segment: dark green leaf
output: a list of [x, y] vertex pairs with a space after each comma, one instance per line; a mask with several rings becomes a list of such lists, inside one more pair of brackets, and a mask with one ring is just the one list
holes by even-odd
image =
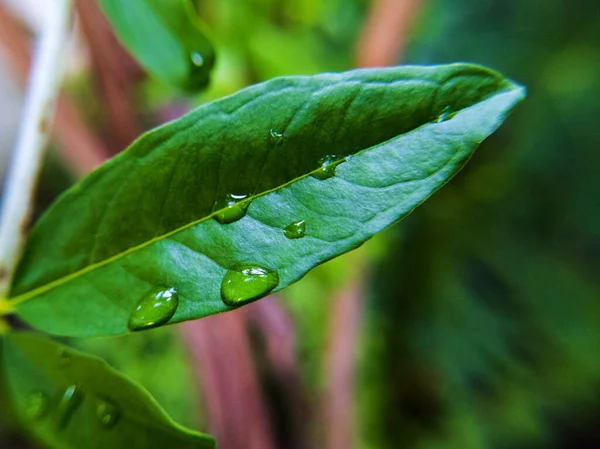
[[54, 448], [93, 449], [142, 448], [214, 448], [215, 444], [212, 437], [183, 428], [174, 422], [145, 390], [110, 367], [101, 360], [30, 333], [13, 333], [4, 338], [3, 359], [3, 378], [5, 389], [18, 420], [35, 438]]
[[214, 64], [214, 50], [197, 21], [191, 0], [100, 0], [100, 4], [114, 28], [117, 35], [125, 46], [147, 70], [169, 83], [183, 89], [193, 91], [205, 87], [209, 80], [209, 73]]
[[[433, 67], [404, 67], [353, 71], [341, 74], [280, 78], [245, 89], [237, 94], [202, 107], [184, 117], [144, 135], [126, 151], [101, 167], [61, 197], [34, 227], [14, 282], [11, 301], [23, 318], [36, 327], [52, 333], [81, 336], [120, 333], [144, 328], [137, 319], [151, 309], [153, 301], [160, 301], [165, 319], [147, 318], [156, 324], [177, 322], [222, 312], [293, 283], [315, 266], [352, 249], [412, 211], [454, 175], [464, 165], [480, 142], [495, 130], [525, 93], [523, 89], [490, 70], [468, 64]], [[304, 220], [302, 238], [289, 238], [289, 226]], [[175, 295], [165, 305], [165, 295]], [[129, 319], [135, 311], [134, 327]]]

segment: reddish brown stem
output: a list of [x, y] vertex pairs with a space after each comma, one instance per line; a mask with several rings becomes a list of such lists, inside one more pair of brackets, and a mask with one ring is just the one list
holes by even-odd
[[356, 66], [361, 67], [380, 67], [392, 65], [400, 61], [412, 24], [421, 4], [421, 0], [373, 0], [369, 15], [364, 25], [356, 50]]
[[288, 419], [286, 430], [288, 438], [284, 449], [302, 449], [307, 447], [308, 433], [308, 425], [311, 415], [306, 396], [307, 392], [302, 381], [296, 347], [296, 336], [294, 323], [289, 315], [280, 305], [276, 294], [245, 307], [250, 323], [254, 325], [263, 337], [269, 373], [270, 381], [276, 385], [278, 395]]
[[325, 449], [349, 449], [354, 446], [355, 436], [353, 393], [356, 352], [360, 327], [363, 296], [363, 279], [359, 278], [340, 291], [332, 305], [330, 314], [332, 318], [326, 354], [325, 378], [326, 390], [322, 405], [325, 427]]
[[247, 335], [245, 310], [240, 310], [180, 324], [180, 330], [190, 354], [198, 384], [202, 386], [204, 399], [211, 433], [217, 438], [219, 449], [275, 449], [267, 413], [264, 406]]
[[132, 88], [141, 72], [137, 64], [117, 40], [108, 22], [98, 7], [97, 2], [88, 0], [76, 0], [75, 4], [83, 33], [87, 41], [93, 69], [93, 74], [97, 81], [100, 97], [106, 109], [112, 143], [113, 153], [119, 152], [131, 143], [139, 133], [135, 110], [131, 98]]

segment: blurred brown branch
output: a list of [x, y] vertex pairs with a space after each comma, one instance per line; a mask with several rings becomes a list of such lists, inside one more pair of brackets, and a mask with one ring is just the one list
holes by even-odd
[[[64, 93], [60, 93], [57, 103], [57, 108], [54, 123], [55, 128], [53, 133], [58, 143], [58, 152], [68, 166], [75, 174], [82, 176], [107, 159], [108, 153], [101, 142], [82, 120], [80, 115]], [[22, 22], [12, 14], [0, 2], [0, 43], [5, 50], [18, 81], [24, 86], [26, 84], [30, 65], [32, 36]], [[40, 124], [41, 127], [49, 124]]]
[[402, 55], [412, 23], [423, 0], [373, 0], [370, 11], [357, 44], [356, 55], [356, 66], [361, 67], [380, 67], [394, 65], [401, 59]]
[[357, 276], [354, 280], [344, 287], [336, 296], [331, 308], [330, 332], [326, 351], [325, 370], [325, 394], [322, 401], [322, 409], [325, 425], [325, 441], [324, 448], [329, 449], [349, 449], [354, 446], [355, 436], [353, 419], [354, 407], [353, 401], [356, 352], [360, 328], [365, 280], [363, 276]]
[[117, 40], [108, 22], [98, 7], [97, 2], [88, 0], [76, 0], [75, 4], [82, 31], [87, 41], [93, 70], [92, 74], [97, 82], [101, 100], [104, 104], [109, 125], [111, 146], [114, 154], [127, 147], [139, 134], [139, 128], [136, 118], [136, 113], [131, 100], [131, 94], [135, 83], [142, 73], [138, 65]]
[[219, 449], [277, 449], [273, 443], [271, 428], [256, 373], [246, 327], [246, 314], [244, 309], [181, 324], [179, 328], [190, 355], [198, 384], [202, 387], [209, 423], [210, 431], [217, 439]]
[[308, 447], [309, 426], [311, 415], [308, 403], [307, 392], [301, 379], [299, 362], [297, 356], [295, 326], [290, 316], [279, 303], [277, 295], [272, 295], [246, 307], [249, 320], [257, 329], [264, 342], [267, 363], [268, 377], [277, 389], [276, 391], [287, 419], [285, 432], [288, 438], [285, 442], [279, 441], [278, 449], [300, 449]]

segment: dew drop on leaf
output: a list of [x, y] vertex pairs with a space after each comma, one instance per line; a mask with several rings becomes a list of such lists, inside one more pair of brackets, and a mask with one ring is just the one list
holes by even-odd
[[101, 426], [105, 428], [111, 428], [115, 426], [120, 416], [119, 409], [114, 405], [108, 401], [103, 400], [96, 406], [96, 415]]
[[283, 132], [278, 131], [272, 128], [271, 127], [269, 134], [271, 138], [271, 140], [277, 144], [278, 143], [282, 142], [284, 136]]
[[346, 160], [344, 158], [336, 155], [328, 155], [319, 160], [320, 168], [317, 170], [311, 173], [311, 176], [317, 179], [321, 180], [325, 180], [331, 178], [335, 176], [337, 164], [338, 165]]
[[272, 271], [258, 266], [245, 266], [239, 270], [228, 270], [224, 277], [221, 286], [221, 297], [224, 303], [230, 306], [239, 306], [263, 297], [273, 290], [279, 283], [279, 277], [276, 271]]
[[306, 232], [306, 220], [300, 220], [290, 224], [284, 228], [284, 235], [289, 239], [298, 239], [304, 237]]
[[26, 396], [25, 401], [25, 414], [27, 418], [36, 420], [44, 417], [48, 414], [49, 408], [49, 400], [46, 394], [40, 391], [35, 391]]
[[191, 60], [193, 64], [197, 67], [202, 67], [204, 64], [204, 58], [200, 52], [191, 52], [190, 57]]
[[137, 331], [157, 327], [167, 323], [173, 316], [177, 309], [179, 301], [179, 296], [175, 289], [169, 288], [151, 292], [142, 298], [138, 303], [136, 307], [130, 316], [128, 323], [128, 328], [132, 331]]
[[80, 405], [83, 400], [84, 394], [76, 385], [71, 385], [65, 389], [61, 396], [57, 406], [58, 424], [59, 428], [63, 428], [67, 426], [73, 414]]
[[214, 216], [215, 220], [221, 224], [228, 224], [239, 220], [244, 217], [251, 201], [247, 201], [248, 195], [244, 194], [229, 194], [218, 208], [222, 209]]
[[456, 115], [456, 112], [453, 112], [450, 106], [446, 106], [442, 112], [437, 118], [435, 122], [439, 123], [444, 122], [451, 119], [452, 118]]

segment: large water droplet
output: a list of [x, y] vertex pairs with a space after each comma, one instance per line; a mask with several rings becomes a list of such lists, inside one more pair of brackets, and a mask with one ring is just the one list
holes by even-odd
[[239, 306], [265, 296], [275, 288], [279, 283], [279, 277], [276, 271], [272, 271], [258, 266], [247, 266], [242, 268], [238, 271], [234, 270], [229, 270], [224, 277], [221, 286], [221, 296], [224, 303], [231, 306]]
[[70, 354], [68, 350], [64, 348], [59, 348], [58, 353], [59, 363], [61, 367], [66, 367], [71, 364], [71, 358]]
[[61, 429], [67, 426], [73, 414], [83, 401], [84, 395], [82, 391], [75, 385], [71, 385], [65, 389], [58, 403], [57, 409], [58, 425]]
[[284, 235], [289, 239], [296, 239], [304, 237], [306, 232], [306, 220], [300, 220], [290, 224], [284, 228]]
[[157, 327], [167, 323], [173, 316], [177, 309], [179, 301], [179, 296], [175, 289], [169, 288], [152, 292], [141, 299], [138, 303], [135, 309], [130, 316], [128, 326], [131, 331], [137, 331]]
[[96, 406], [96, 415], [101, 425], [106, 428], [111, 428], [115, 426], [120, 416], [120, 412], [118, 408], [113, 404], [108, 401], [103, 400]]
[[343, 157], [335, 155], [328, 155], [319, 160], [320, 168], [317, 170], [311, 173], [311, 176], [317, 179], [321, 180], [325, 180], [334, 177], [337, 165], [338, 165], [346, 160]]
[[25, 414], [27, 418], [36, 420], [42, 418], [46, 416], [49, 410], [49, 400], [46, 394], [40, 391], [35, 391], [28, 395], [25, 399]]
[[190, 57], [191, 60], [194, 65], [198, 67], [202, 67], [204, 64], [204, 58], [201, 53], [194, 51], [196, 52], [191, 52]]
[[227, 224], [235, 222], [244, 217], [250, 203], [247, 199], [249, 195], [243, 194], [228, 194], [225, 200], [219, 208], [223, 209], [214, 216], [216, 221], [222, 224]]

